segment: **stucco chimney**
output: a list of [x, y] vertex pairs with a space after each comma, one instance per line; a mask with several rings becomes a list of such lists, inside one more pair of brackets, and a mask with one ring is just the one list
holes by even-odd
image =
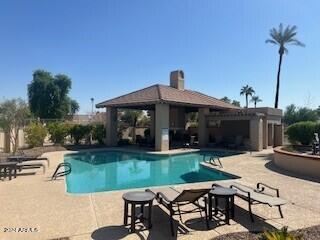
[[175, 70], [177, 71], [172, 71], [170, 74], [170, 86], [172, 87], [180, 90], [184, 90], [184, 72], [181, 70]]

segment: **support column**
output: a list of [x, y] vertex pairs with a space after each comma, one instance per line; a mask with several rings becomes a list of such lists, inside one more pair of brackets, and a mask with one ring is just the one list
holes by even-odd
[[268, 124], [268, 145], [270, 146], [274, 146], [274, 124], [272, 123], [273, 124]]
[[263, 119], [263, 148], [266, 149], [268, 148], [268, 122], [266, 117], [264, 118]]
[[167, 104], [156, 104], [155, 109], [155, 150], [158, 151], [165, 151], [169, 150], [169, 105]]
[[108, 106], [106, 113], [107, 117], [106, 118], [106, 145], [112, 147], [112, 146], [116, 146], [118, 141], [117, 130], [117, 120], [118, 122], [117, 115], [117, 108], [109, 107]]
[[208, 108], [199, 108], [198, 113], [198, 134], [199, 146], [202, 147], [206, 147], [208, 143], [209, 137], [207, 126], [206, 118], [205, 116], [210, 113]]
[[261, 151], [263, 148], [263, 141], [262, 137], [263, 131], [262, 127], [263, 125], [262, 119], [258, 118], [260, 117], [255, 117], [250, 120], [250, 143], [251, 149], [249, 150], [256, 151]]
[[274, 125], [274, 147], [281, 146], [283, 145], [284, 129], [282, 124], [278, 124], [280, 125]]
[[155, 111], [150, 110], [149, 112], [150, 116], [150, 138], [153, 139], [154, 139], [155, 135]]

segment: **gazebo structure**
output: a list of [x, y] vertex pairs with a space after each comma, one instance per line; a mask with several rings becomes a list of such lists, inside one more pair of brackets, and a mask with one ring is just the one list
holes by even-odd
[[281, 110], [268, 108], [244, 109], [195, 91], [184, 89], [184, 74], [182, 70], [177, 70], [170, 73], [170, 86], [156, 84], [146, 88], [118, 97], [102, 102], [96, 105], [97, 108], [106, 108], [107, 119], [106, 122], [106, 146], [116, 146], [118, 141], [117, 127], [118, 119], [117, 109], [131, 109], [148, 110], [151, 117], [150, 136], [155, 139], [155, 151], [167, 151], [170, 147], [169, 131], [174, 130], [185, 129], [187, 119], [186, 114], [192, 112], [198, 112], [198, 143], [200, 147], [206, 147], [219, 142], [219, 140], [235, 138], [237, 136], [242, 136], [242, 138], [247, 140], [247, 147], [253, 150], [260, 150], [271, 145], [281, 145], [282, 141]]

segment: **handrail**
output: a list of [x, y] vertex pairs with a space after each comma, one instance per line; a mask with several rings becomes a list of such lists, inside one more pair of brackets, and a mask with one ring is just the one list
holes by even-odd
[[[219, 166], [221, 168], [223, 168], [222, 164], [219, 157], [217, 157], [211, 156], [209, 161], [212, 165]], [[217, 165], [216, 161], [217, 159], [218, 163]]]
[[[55, 180], [59, 177], [65, 176], [71, 173], [71, 164], [69, 163], [60, 163], [57, 167], [54, 173], [51, 178], [51, 180]], [[60, 172], [59, 171], [60, 167], [61, 168], [64, 167], [64, 170]]]

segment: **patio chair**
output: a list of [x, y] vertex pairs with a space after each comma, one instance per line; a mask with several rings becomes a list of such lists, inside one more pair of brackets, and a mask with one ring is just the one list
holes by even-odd
[[29, 156], [23, 155], [13, 155], [15, 156], [10, 156], [6, 159], [9, 161], [19, 162], [20, 163], [30, 161], [46, 161], [49, 168], [49, 159], [46, 157]]
[[31, 160], [30, 160], [26, 162], [23, 162], [25, 161], [19, 162], [17, 165], [18, 170], [19, 168], [19, 172], [20, 172], [24, 169], [37, 168], [42, 168], [44, 174], [46, 170], [46, 169], [45, 165], [42, 163], [35, 162], [31, 162]]
[[[271, 207], [277, 207], [279, 211], [281, 218], [283, 218], [283, 214], [281, 208], [281, 206], [286, 204], [286, 201], [280, 198], [279, 189], [269, 186], [263, 183], [257, 183], [256, 189], [236, 182], [224, 182], [226, 183], [213, 184], [213, 186], [217, 186], [218, 185], [220, 186], [233, 188], [237, 190], [237, 192], [236, 196], [248, 202], [248, 208], [250, 216], [252, 222], [254, 222], [254, 220], [251, 207], [252, 205], [263, 204], [267, 205]], [[269, 188], [268, 189], [276, 192], [276, 195], [274, 196], [266, 192], [266, 188]]]
[[[166, 188], [152, 189], [148, 189], [145, 191], [149, 191], [155, 194], [158, 202], [163, 206], [169, 210], [170, 214], [170, 224], [171, 232], [172, 236], [175, 236], [174, 232], [173, 219], [174, 216], [179, 215], [180, 220], [182, 223], [182, 214], [185, 214], [199, 212], [202, 219], [202, 210], [205, 214], [205, 220], [207, 229], [209, 229], [209, 225], [207, 213], [206, 199], [205, 195], [212, 189], [194, 189], [184, 190], [181, 192], [171, 187], [164, 187]], [[192, 205], [196, 207], [189, 210], [183, 210], [180, 208], [187, 205]]]

